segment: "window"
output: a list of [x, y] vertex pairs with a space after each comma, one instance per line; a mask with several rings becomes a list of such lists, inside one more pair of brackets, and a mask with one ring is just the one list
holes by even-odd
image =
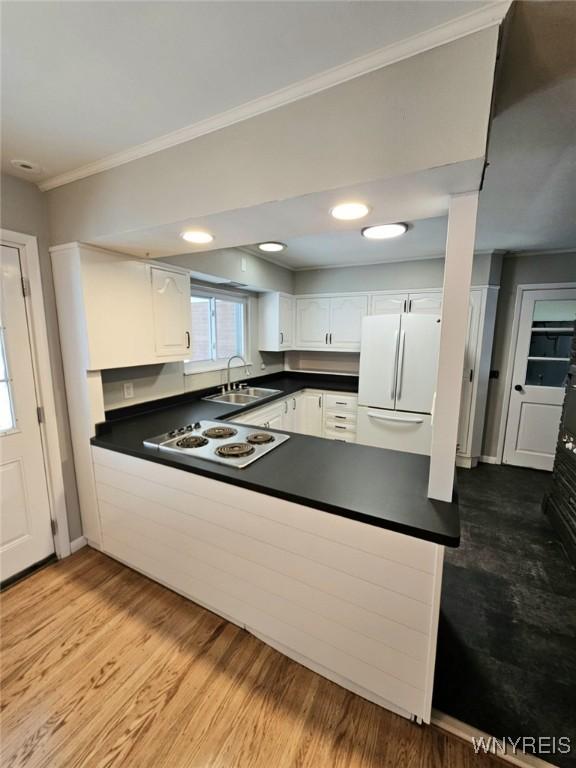
[[245, 336], [247, 309], [247, 298], [225, 293], [209, 293], [193, 287], [191, 298], [192, 325], [191, 336], [191, 353], [186, 364], [186, 372], [190, 373], [223, 368], [231, 356], [240, 355], [246, 359], [246, 341]]
[[7, 366], [4, 341], [4, 329], [0, 326], [0, 432], [7, 432], [15, 428], [15, 421], [11, 395], [10, 382]]

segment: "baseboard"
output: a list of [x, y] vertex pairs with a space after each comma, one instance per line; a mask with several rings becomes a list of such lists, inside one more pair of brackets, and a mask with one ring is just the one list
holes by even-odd
[[88, 542], [84, 536], [81, 536], [70, 542], [71, 553], [74, 553], [84, 547], [87, 546]]
[[[432, 710], [431, 724], [442, 730], [452, 734], [469, 743], [472, 751], [473, 746], [471, 741], [472, 737], [482, 737], [490, 739], [490, 735], [458, 720], [437, 710]], [[501, 754], [500, 751], [496, 751], [496, 756], [506, 763], [524, 768], [555, 768], [554, 764], [547, 762], [536, 756], [522, 752], [518, 752], [515, 754]], [[498, 736], [497, 739], [501, 741], [503, 736]], [[492, 751], [487, 754], [493, 755]], [[484, 754], [483, 750], [480, 754]]]
[[495, 456], [486, 456], [482, 455], [478, 458], [481, 463], [496, 464], [501, 464], [501, 461]]

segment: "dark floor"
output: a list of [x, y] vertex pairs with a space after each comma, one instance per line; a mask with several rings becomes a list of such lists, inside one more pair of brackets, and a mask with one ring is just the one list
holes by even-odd
[[542, 758], [563, 768], [576, 768], [576, 574], [541, 508], [541, 501], [550, 480], [549, 473], [507, 466], [480, 465], [476, 470], [459, 470], [458, 477], [462, 526], [462, 542], [459, 549], [447, 549], [444, 578], [434, 701], [435, 708], [494, 736], [570, 736], [573, 752], [567, 756], [539, 753]]

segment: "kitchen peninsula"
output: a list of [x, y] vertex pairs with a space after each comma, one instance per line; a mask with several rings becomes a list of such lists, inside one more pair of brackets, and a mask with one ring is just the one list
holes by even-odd
[[[201, 399], [206, 393], [195, 393], [109, 413], [91, 443], [102, 540], [91, 544], [243, 627], [292, 658], [340, 684], [404, 716], [428, 722], [430, 717], [444, 546], [459, 545], [458, 505], [427, 499], [428, 457], [294, 433], [273, 451], [242, 470], [143, 446], [149, 437], [205, 419], [233, 425], [241, 415], [246, 423], [248, 409]], [[355, 378], [285, 373], [250, 382], [281, 391], [272, 401], [304, 391], [354, 392]]]

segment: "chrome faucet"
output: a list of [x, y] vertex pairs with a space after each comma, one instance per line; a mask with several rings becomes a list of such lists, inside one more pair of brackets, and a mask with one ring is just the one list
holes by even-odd
[[248, 375], [247, 369], [248, 367], [247, 363], [241, 355], [235, 354], [228, 359], [227, 366], [227, 387], [226, 391], [231, 391], [231, 383], [230, 379], [231, 373], [231, 362], [236, 358], [242, 361], [245, 368], [245, 374]]

